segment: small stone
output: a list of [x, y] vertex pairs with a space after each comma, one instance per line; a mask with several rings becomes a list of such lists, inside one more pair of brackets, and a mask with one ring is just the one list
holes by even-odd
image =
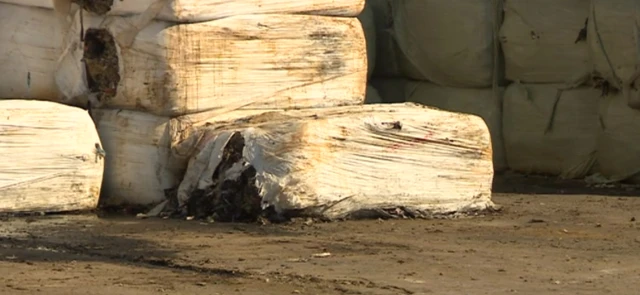
[[200, 286], [204, 286], [208, 285], [204, 282], [199, 282], [197, 283], [196, 284], [196, 285]]

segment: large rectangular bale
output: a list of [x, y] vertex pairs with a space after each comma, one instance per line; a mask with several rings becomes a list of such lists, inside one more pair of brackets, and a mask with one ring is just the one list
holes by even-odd
[[582, 87], [569, 90], [561, 90], [566, 87], [561, 84], [520, 84], [514, 83], [508, 87], [505, 93], [503, 108], [503, 132], [507, 163], [512, 170], [527, 173], [555, 175], [567, 178], [580, 178], [588, 175], [594, 171], [596, 156], [596, 145], [601, 126], [598, 111], [598, 102], [600, 98], [600, 91], [587, 87]]
[[104, 162], [100, 140], [94, 124], [87, 112], [81, 109], [50, 102], [30, 100], [7, 100], [0, 100], [0, 212], [5, 213], [32, 212], [54, 212], [95, 209], [98, 203], [103, 176]]
[[491, 0], [403, 0], [393, 2], [392, 10], [393, 16], [393, 32], [400, 49], [407, 58], [413, 69], [402, 68], [403, 74], [410, 78], [418, 80], [429, 81], [440, 85], [458, 87], [486, 87], [491, 86], [494, 78], [495, 63], [498, 57], [498, 51], [495, 47], [499, 22], [498, 8], [501, 1]]
[[287, 14], [302, 14], [336, 16], [357, 16], [363, 8], [365, 0], [348, 0], [344, 1], [324, 0], [280, 0], [276, 1], [254, 0], [232, 0], [228, 1], [210, 0], [90, 0], [0, 0], [2, 2], [53, 9], [57, 6], [69, 9], [72, 4], [80, 4], [88, 11], [97, 15], [127, 15], [144, 13], [151, 6], [160, 4], [161, 9], [156, 17], [161, 20], [175, 22], [202, 22], [236, 15], [249, 14], [272, 14], [276, 13]]
[[271, 207], [280, 214], [292, 213], [333, 219], [353, 216], [366, 211], [381, 211], [421, 216], [468, 212], [490, 208], [493, 171], [491, 159], [491, 139], [485, 123], [478, 116], [449, 112], [409, 103], [403, 104], [368, 105], [285, 112], [273, 112], [199, 128], [174, 148], [174, 152], [191, 157], [189, 167], [178, 191], [178, 204], [192, 209], [190, 213], [199, 217], [212, 216], [227, 220], [255, 217], [261, 210]]
[[[83, 47], [68, 43], [70, 49], [62, 62], [61, 69], [57, 74], [59, 85], [68, 98], [91, 93], [96, 93], [102, 107], [136, 110], [164, 116], [174, 116], [229, 107], [251, 109], [330, 107], [340, 105], [352, 105], [364, 103], [367, 69], [366, 44], [362, 26], [357, 18], [346, 18], [300, 15], [273, 14], [269, 15], [242, 15], [202, 23], [177, 25], [167, 22], [151, 21], [143, 15], [131, 17], [110, 17], [103, 21], [98, 18], [84, 17], [85, 38]], [[80, 21], [77, 17], [72, 34], [80, 33]], [[79, 88], [77, 82], [86, 78], [86, 84]]]
[[0, 3], [0, 73], [0, 97], [20, 99], [36, 99], [55, 100], [61, 96], [57, 88], [54, 78], [54, 74], [57, 64], [57, 59], [61, 53], [65, 26], [65, 21], [57, 16], [52, 10], [41, 8], [21, 6], [4, 3]]
[[550, 0], [531, 1], [527, 0], [510, 0], [505, 2], [504, 13], [504, 20], [500, 30], [500, 36], [505, 62], [505, 75], [507, 79], [524, 83], [564, 83], [590, 73], [591, 68], [586, 37], [590, 0], [566, 0], [562, 1]]

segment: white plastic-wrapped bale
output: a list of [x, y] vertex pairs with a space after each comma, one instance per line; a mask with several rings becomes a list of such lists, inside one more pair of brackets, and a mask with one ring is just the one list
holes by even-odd
[[60, 97], [54, 78], [54, 74], [57, 64], [57, 59], [61, 51], [63, 38], [64, 22], [51, 10], [39, 8], [0, 3], [0, 73], [0, 97], [5, 97], [27, 99], [41, 99], [54, 100]]
[[[103, 107], [144, 111], [163, 116], [173, 116], [215, 109], [232, 108], [258, 109], [327, 107], [339, 105], [362, 104], [365, 96], [366, 78], [366, 44], [362, 27], [358, 19], [300, 15], [241, 15], [203, 23], [179, 25], [156, 21], [146, 24], [152, 13], [130, 17], [111, 17], [102, 22], [95, 18], [85, 17], [85, 47], [69, 44], [70, 50], [57, 74], [60, 89], [66, 90], [66, 97], [71, 98], [91, 92], [97, 93]], [[80, 22], [77, 16], [72, 35], [80, 31]], [[78, 82], [84, 78], [86, 61], [86, 87], [78, 87]]]
[[376, 30], [373, 10], [369, 4], [367, 4], [362, 12], [358, 17], [362, 25], [364, 31], [364, 35], [366, 40], [367, 64], [367, 78], [369, 79], [372, 75], [375, 67], [376, 55], [376, 48], [377, 44], [376, 37]]
[[288, 14], [304, 14], [334, 16], [356, 16], [362, 11], [365, 0], [348, 0], [344, 1], [324, 0], [281, 0], [275, 1], [253, 0], [233, 0], [229, 1], [211, 0], [100, 0], [83, 1], [75, 0], [0, 0], [0, 2], [13, 3], [28, 6], [34, 6], [54, 9], [56, 3], [63, 3], [68, 6], [72, 3], [81, 3], [86, 10], [97, 15], [129, 15], [143, 13], [148, 7], [158, 3], [163, 4], [162, 11], [157, 15], [157, 19], [174, 22], [202, 22], [236, 15], [251, 14], [271, 14], [275, 13]]
[[498, 88], [495, 91], [491, 89], [459, 88], [446, 87], [424, 82], [410, 82], [406, 84], [406, 101], [413, 102], [442, 109], [447, 111], [471, 114], [479, 116], [484, 120], [491, 134], [492, 142], [492, 150], [494, 166], [494, 171], [502, 171], [507, 168], [503, 144], [502, 131], [502, 97], [504, 89]]
[[613, 95], [601, 100], [601, 105], [602, 131], [598, 138], [597, 152], [598, 170], [601, 174], [610, 180], [615, 181], [628, 181], [640, 184], [640, 134], [638, 131], [640, 127], [640, 111], [630, 108], [622, 95]]
[[557, 175], [566, 178], [578, 178], [586, 176], [594, 170], [597, 137], [600, 131], [600, 122], [598, 112], [599, 91], [588, 87], [583, 87], [570, 90], [558, 90], [565, 87], [560, 84], [531, 84], [527, 85], [514, 83], [508, 87], [505, 93], [503, 109], [503, 132], [507, 163], [512, 170], [527, 173]]
[[507, 79], [524, 83], [563, 83], [571, 81], [575, 78], [588, 75], [591, 70], [586, 36], [587, 30], [586, 22], [589, 12], [590, 0], [567, 0], [563, 1], [547, 0], [534, 1], [526, 0], [505, 0], [504, 19], [500, 33], [505, 62], [505, 74]]
[[193, 150], [194, 145], [200, 146], [191, 161], [185, 177], [178, 190], [178, 202], [181, 206], [196, 202], [194, 215], [219, 215], [215, 208], [224, 207], [224, 213], [234, 212], [236, 216], [258, 212], [263, 208], [273, 207], [277, 213], [294, 213], [331, 219], [349, 217], [372, 211], [403, 212], [414, 216], [468, 212], [492, 207], [491, 192], [493, 175], [490, 136], [485, 123], [479, 117], [443, 111], [414, 104], [389, 104], [341, 107], [291, 112], [295, 116], [287, 116], [280, 113], [268, 113], [229, 123], [225, 128], [220, 124], [192, 132], [192, 137], [177, 145], [175, 150]]
[[401, 50], [416, 70], [407, 71], [402, 67], [403, 74], [410, 78], [429, 81], [441, 85], [457, 87], [487, 87], [492, 85], [494, 68], [494, 32], [497, 31], [496, 24], [498, 18], [495, 0], [404, 0], [393, 2], [393, 14], [394, 34]]
[[0, 212], [8, 213], [29, 212], [57, 212], [94, 209], [97, 207], [103, 175], [104, 161], [100, 153], [101, 143], [94, 124], [87, 112], [81, 109], [51, 102], [28, 100], [0, 100]]
[[375, 88], [379, 94], [380, 98], [383, 103], [399, 103], [406, 102], [406, 98], [407, 96], [406, 91], [408, 80], [399, 78], [375, 78], [370, 81], [371, 86]]
[[616, 88], [622, 88], [624, 84], [630, 84], [637, 80], [637, 69], [640, 64], [640, 43], [638, 27], [640, 12], [640, 4], [633, 0], [592, 0], [589, 18], [587, 39], [594, 69], [596, 73], [600, 75]]

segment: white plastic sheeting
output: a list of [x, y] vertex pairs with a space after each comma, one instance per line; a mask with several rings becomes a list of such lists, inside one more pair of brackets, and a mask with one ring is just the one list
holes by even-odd
[[301, 210], [310, 215], [332, 218], [346, 217], [362, 210], [393, 209], [399, 207], [425, 215], [481, 210], [491, 207], [492, 166], [490, 136], [485, 123], [479, 117], [442, 111], [414, 104], [387, 104], [344, 107], [291, 112], [292, 116], [271, 113], [248, 118], [241, 123], [198, 129], [190, 138], [177, 145], [175, 150], [192, 150], [198, 145], [178, 192], [179, 204], [185, 204], [195, 189], [215, 189], [212, 175], [221, 162], [222, 154], [229, 151], [225, 147], [234, 132], [240, 132], [244, 141], [239, 162], [223, 164], [230, 169], [215, 173], [223, 180], [234, 180], [242, 170], [250, 166], [256, 170], [256, 185], [264, 207], [273, 206], [277, 212]]
[[96, 209], [99, 199], [104, 167], [104, 160], [95, 146], [102, 147], [94, 124], [87, 112], [81, 109], [51, 102], [27, 100], [0, 100], [0, 212], [52, 212]]
[[[362, 27], [356, 18], [341, 18], [300, 15], [243, 15], [203, 23], [179, 25], [150, 20], [159, 7], [152, 7], [142, 15], [131, 17], [111, 17], [104, 20], [86, 17], [84, 29], [103, 28], [115, 39], [116, 48], [97, 52], [97, 57], [89, 57], [87, 64], [96, 63], [100, 66], [89, 67], [89, 76], [97, 77], [103, 88], [97, 89], [105, 107], [144, 111], [158, 115], [173, 116], [215, 109], [230, 108], [259, 109], [325, 107], [339, 105], [360, 104], [364, 101], [366, 82], [366, 44]], [[75, 40], [70, 40], [67, 53], [57, 74], [58, 85], [68, 98], [88, 94], [87, 81], [83, 81], [85, 69], [83, 61], [84, 48]], [[98, 71], [118, 65], [118, 73], [107, 78]], [[77, 14], [72, 34], [79, 33], [79, 22]]]

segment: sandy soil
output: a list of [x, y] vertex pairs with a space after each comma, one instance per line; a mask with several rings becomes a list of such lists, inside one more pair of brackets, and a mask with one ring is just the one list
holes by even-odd
[[[124, 216], [97, 217], [93, 215], [61, 215], [38, 217], [4, 218], [0, 223], [0, 294], [317, 294], [638, 294], [640, 287], [640, 228], [635, 218], [640, 218], [640, 198], [619, 196], [638, 194], [634, 188], [613, 188], [587, 189], [581, 184], [559, 184], [547, 181], [543, 186], [535, 179], [505, 179], [496, 181], [495, 202], [503, 206], [503, 210], [496, 214], [451, 220], [380, 220], [316, 223], [303, 220], [277, 225], [202, 223], [197, 221], [142, 219]], [[321, 253], [331, 253], [325, 257], [313, 257]]]

